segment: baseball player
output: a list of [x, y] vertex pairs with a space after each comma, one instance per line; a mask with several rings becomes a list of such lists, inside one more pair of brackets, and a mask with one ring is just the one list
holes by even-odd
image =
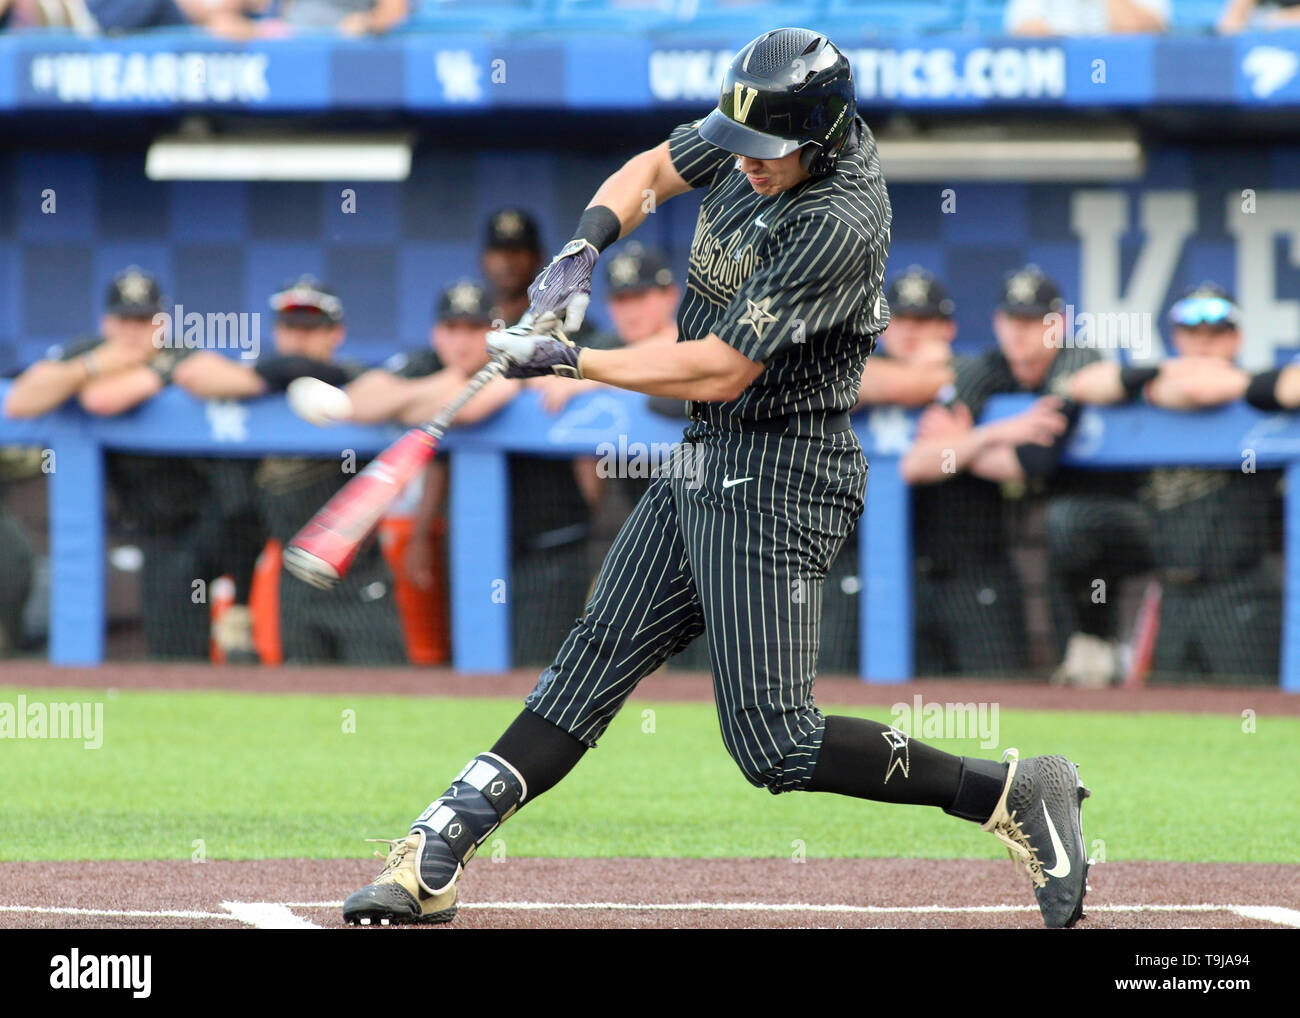
[[[1097, 501], [1091, 512], [1075, 512], [1053, 553], [1074, 566], [1070, 579], [1075, 592], [1089, 589], [1092, 577], [1107, 575], [1106, 564], [1121, 577], [1155, 568], [1161, 587], [1160, 621], [1152, 666], [1160, 678], [1182, 680], [1199, 673], [1230, 680], [1258, 681], [1278, 674], [1282, 606], [1279, 581], [1268, 561], [1279, 523], [1278, 472], [1186, 467], [1162, 467], [1147, 472], [1132, 499]], [[1099, 362], [1072, 379], [1073, 394], [1082, 401], [1102, 405], [1141, 400], [1168, 410], [1198, 410], [1252, 397], [1259, 403], [1259, 386], [1235, 362], [1241, 348], [1240, 309], [1222, 286], [1207, 281], [1187, 291], [1169, 310], [1173, 354], [1156, 366], [1122, 366], [1116, 361]], [[1089, 630], [1113, 660], [1117, 654], [1109, 642], [1118, 625], [1113, 604], [1093, 609], [1097, 620]], [[1101, 684], [1118, 677], [1118, 666], [1100, 670]]]
[[[123, 523], [143, 552], [140, 580], [141, 622], [149, 655], [160, 659], [208, 659], [210, 640], [215, 638], [230, 660], [251, 650], [251, 619], [245, 605], [260, 544], [255, 510], [251, 498], [250, 465], [237, 460], [113, 452], [106, 457], [107, 476]], [[155, 345], [155, 317], [169, 307], [155, 276], [132, 264], [116, 274], [109, 284], [97, 333], [50, 349], [46, 358], [28, 367], [15, 381], [6, 401], [5, 414], [15, 417], [37, 416], [73, 400], [90, 414], [115, 417], [153, 398], [171, 383], [174, 371], [194, 351]], [[211, 581], [227, 572], [235, 578], [237, 604], [215, 628], [205, 599], [195, 600], [195, 580]]]
[[[335, 359], [346, 334], [342, 301], [330, 288], [306, 274], [272, 295], [269, 303], [275, 312], [274, 352], [262, 355], [253, 367], [207, 350], [188, 357], [173, 373], [176, 383], [200, 399], [252, 398], [284, 391], [294, 379], [308, 375], [340, 386], [359, 377], [366, 371], [361, 364]], [[322, 592], [282, 569], [279, 589], [281, 638], [286, 663], [406, 664], [404, 639], [393, 593], [393, 579], [376, 541], [364, 545], [347, 577], [333, 592]], [[351, 478], [339, 459], [271, 456], [258, 461], [255, 475], [256, 501], [265, 531], [285, 546], [322, 504]]]
[[[723, 741], [747, 780], [774, 793], [803, 790], [938, 807], [995, 833], [1028, 869], [1047, 925], [1068, 927], [1081, 916], [1086, 874], [1077, 768], [1062, 756], [1021, 759], [1009, 749], [1003, 763], [947, 754], [873, 720], [822, 715], [812, 701], [822, 583], [826, 569], [863, 507], [867, 465], [848, 419], [866, 358], [889, 315], [881, 292], [892, 216], [871, 133], [857, 114], [849, 63], [824, 35], [806, 29], [780, 29], [748, 43], [728, 68], [717, 109], [701, 121], [680, 125], [662, 145], [633, 157], [598, 189], [571, 239], [532, 285], [532, 306], [520, 326], [490, 335], [488, 343], [518, 377], [558, 374], [689, 401], [689, 422], [671, 463], [640, 500], [611, 549], [586, 608], [514, 721], [489, 752], [477, 755], [392, 847], [382, 874], [343, 903], [346, 922], [450, 921], [463, 867], [501, 822], [562, 779], [598, 739], [641, 679], [697, 636], [707, 635]], [[599, 252], [643, 221], [646, 190], [661, 203], [692, 188], [704, 188], [674, 344], [592, 351], [544, 330], [577, 325]]]

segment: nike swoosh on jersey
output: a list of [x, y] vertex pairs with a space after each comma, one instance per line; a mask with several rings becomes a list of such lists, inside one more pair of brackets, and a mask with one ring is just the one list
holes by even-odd
[[767, 228], [768, 223], [767, 225], [762, 219], [760, 215], [759, 217], [755, 217], [754, 224], [761, 228]]
[[1045, 800], [1040, 799], [1046, 820], [1055, 858], [1055, 862], [1053, 868], [1043, 870], [1047, 875], [1056, 878], [1065, 878], [1071, 873], [1071, 864], [1063, 844], [1055, 828], [1050, 815], [1045, 804]]
[[747, 477], [735, 479], [728, 479], [724, 477], [722, 488], [728, 488], [746, 482], [752, 479], [752, 477]]

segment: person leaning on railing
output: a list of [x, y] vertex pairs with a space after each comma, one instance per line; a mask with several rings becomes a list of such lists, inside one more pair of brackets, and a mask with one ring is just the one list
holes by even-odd
[[[1186, 680], [1193, 673], [1271, 681], [1278, 675], [1281, 616], [1281, 584], [1266, 559], [1274, 543], [1280, 510], [1276, 471], [1164, 467], [1150, 471], [1139, 489], [1139, 500], [1123, 515], [1078, 516], [1072, 528], [1060, 528], [1056, 548], [1068, 549], [1080, 594], [1096, 569], [1089, 556], [1129, 562], [1128, 574], [1154, 568], [1162, 588], [1159, 628], [1153, 665], [1156, 675]], [[1138, 400], [1170, 410], [1195, 411], [1234, 402], [1248, 395], [1253, 380], [1235, 362], [1242, 345], [1239, 308], [1223, 288], [1208, 281], [1192, 289], [1170, 309], [1174, 354], [1156, 366], [1126, 367], [1105, 360], [1075, 375], [1070, 396], [1084, 403], [1106, 405]], [[1114, 618], [1116, 601], [1113, 590], [1098, 609]]]
[[[329, 591], [319, 590], [282, 569], [279, 582], [280, 639], [285, 663], [403, 664], [408, 660], [393, 592], [393, 579], [376, 541], [362, 546], [347, 576]], [[305, 375], [341, 386], [365, 373], [365, 366], [335, 356], [345, 337], [342, 302], [329, 288], [312, 277], [303, 275], [273, 295], [270, 303], [275, 312], [274, 351], [265, 354], [252, 366], [210, 351], [198, 351], [176, 367], [175, 382], [200, 399], [240, 399], [284, 392], [292, 381]], [[256, 502], [265, 532], [285, 546], [319, 509], [365, 465], [345, 456], [338, 458], [268, 456], [257, 463], [254, 477]]]
[[[141, 455], [114, 452], [107, 457], [107, 475], [125, 524], [144, 554], [140, 578], [142, 624], [150, 657], [206, 660], [212, 638], [231, 656], [251, 655], [251, 624], [245, 606], [258, 547], [256, 518], [251, 502], [251, 471], [244, 461], [196, 457]], [[192, 351], [155, 345], [155, 318], [168, 306], [153, 275], [131, 265], [111, 280], [99, 333], [51, 349], [47, 357], [30, 366], [14, 381], [3, 410], [10, 417], [37, 417], [75, 399], [86, 412], [99, 416], [117, 416], [153, 398], [171, 382], [174, 371]], [[207, 596], [196, 597], [195, 580], [209, 581], [223, 574], [231, 574], [236, 586], [236, 608], [217, 630], [211, 628]]]

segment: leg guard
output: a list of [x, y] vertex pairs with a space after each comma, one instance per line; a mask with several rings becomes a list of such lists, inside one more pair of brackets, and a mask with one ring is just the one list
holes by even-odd
[[476, 756], [456, 778], [448, 790], [431, 804], [412, 824], [412, 833], [424, 833], [424, 847], [420, 857], [419, 880], [423, 890], [430, 895], [439, 895], [454, 885], [466, 863], [493, 832], [524, 803], [527, 791], [523, 778], [502, 758], [488, 752]]

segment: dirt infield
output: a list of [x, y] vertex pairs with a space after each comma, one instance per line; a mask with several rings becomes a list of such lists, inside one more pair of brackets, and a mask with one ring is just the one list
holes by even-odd
[[[785, 927], [886, 928], [1042, 928], [1027, 880], [1007, 861], [811, 860], [798, 865], [788, 860], [518, 859], [473, 862], [464, 879], [462, 908], [454, 924], [444, 928], [762, 928]], [[266, 860], [247, 862], [77, 862], [0, 864], [0, 928], [31, 927], [84, 928], [343, 928], [339, 908], [342, 897], [375, 876], [379, 863], [371, 860]], [[1191, 928], [1280, 928], [1300, 926], [1300, 866], [1118, 862], [1094, 867], [1086, 917], [1078, 929]]]
[[[7, 666], [3, 682], [14, 686], [237, 691], [248, 692], [448, 696], [498, 696], [521, 699], [535, 686], [537, 671], [517, 669], [507, 673], [471, 675], [444, 668], [278, 668], [112, 663], [95, 668], [54, 666], [43, 662], [14, 662]], [[1246, 708], [1261, 716], [1300, 716], [1300, 695], [1266, 687], [1157, 686], [1134, 689], [1089, 690], [1055, 687], [1037, 683], [925, 679], [897, 685], [870, 684], [851, 677], [819, 676], [816, 683], [817, 702], [828, 704], [888, 706], [920, 695], [926, 702], [996, 701], [1005, 709], [1074, 710], [1240, 714]], [[665, 701], [713, 701], [713, 692], [708, 674], [664, 671], [646, 678], [637, 689], [636, 698]]]

